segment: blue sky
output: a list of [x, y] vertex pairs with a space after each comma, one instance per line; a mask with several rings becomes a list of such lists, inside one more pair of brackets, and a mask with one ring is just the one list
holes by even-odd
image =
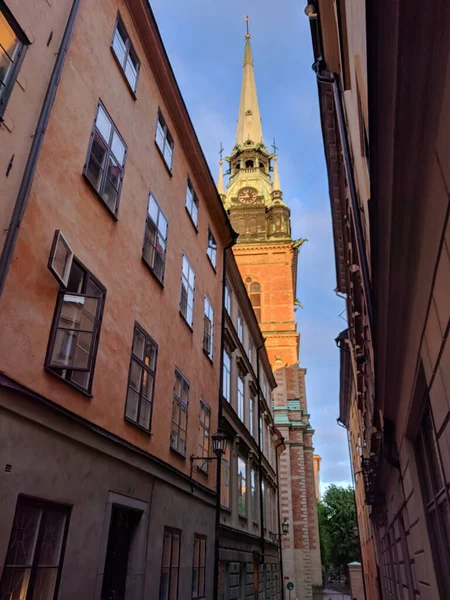
[[222, 140], [227, 155], [234, 146], [243, 62], [245, 26], [244, 15], [249, 14], [255, 72], [265, 143], [270, 145], [274, 136], [278, 147], [280, 179], [285, 201], [291, 209], [293, 237], [308, 237], [309, 241], [302, 246], [299, 259], [297, 296], [305, 308], [297, 310], [298, 328], [301, 334], [300, 355], [301, 365], [307, 368], [307, 395], [312, 424], [316, 431], [314, 441], [316, 451], [322, 456], [321, 475], [322, 491], [328, 483], [347, 484], [350, 480], [350, 472], [346, 431], [336, 425], [339, 397], [339, 356], [334, 339], [346, 325], [344, 318], [344, 303], [333, 292], [336, 285], [329, 199], [318, 107], [317, 86], [311, 66], [313, 61], [309, 23], [303, 11], [306, 2], [287, 0], [277, 3], [272, 0], [230, 0], [219, 2], [208, 0], [150, 0], [169, 57], [212, 173], [216, 178], [219, 145]]

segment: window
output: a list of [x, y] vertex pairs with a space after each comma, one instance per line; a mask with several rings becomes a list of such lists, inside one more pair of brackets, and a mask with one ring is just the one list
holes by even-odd
[[264, 525], [264, 529], [266, 529], [266, 502], [265, 487], [265, 483], [263, 480], [261, 484], [262, 503], [263, 519]]
[[172, 166], [172, 162], [174, 143], [173, 139], [169, 131], [166, 123], [160, 111], [158, 111], [158, 117], [157, 121], [155, 141], [162, 154], [168, 168], [171, 170]]
[[214, 237], [209, 227], [208, 229], [208, 237], [207, 254], [213, 267], [216, 268], [216, 263], [217, 245]]
[[253, 397], [250, 398], [249, 409], [249, 430], [251, 435], [253, 436], [254, 434], [254, 403], [255, 401]]
[[246, 462], [242, 457], [238, 456], [238, 514], [243, 517], [246, 517], [247, 513], [246, 494]]
[[[198, 456], [206, 459], [209, 455], [210, 426], [210, 410], [206, 403], [201, 398], [200, 400], [199, 432]], [[208, 462], [205, 461], [201, 466], [202, 471], [206, 473], [208, 472]]]
[[143, 512], [120, 504], [113, 504], [111, 510], [111, 515], [102, 586], [101, 598], [126, 598], [126, 592], [127, 582], [129, 568], [130, 552], [133, 540], [136, 536], [136, 532]]
[[259, 282], [254, 282], [251, 277], [246, 277], [245, 282], [246, 288], [254, 311], [258, 322], [261, 322], [261, 291]]
[[433, 421], [430, 408], [427, 404], [416, 440], [415, 447], [417, 455], [418, 469], [426, 513], [428, 531], [435, 565], [435, 569], [442, 597], [450, 598], [450, 573], [448, 567], [450, 563], [450, 549], [448, 542], [450, 535], [450, 510], [448, 490], [443, 475], [442, 466], [438, 451]]
[[118, 14], [113, 38], [111, 46], [113, 52], [129, 84], [132, 91], [136, 91], [138, 75], [140, 66], [140, 62], [135, 51], [120, 15]]
[[187, 416], [189, 397], [189, 382], [177, 369], [175, 372], [175, 379], [173, 405], [172, 412], [172, 426], [170, 447], [185, 456], [186, 453], [186, 442], [187, 420]]
[[238, 408], [238, 416], [243, 423], [244, 421], [244, 390], [245, 384], [244, 379], [240, 376], [238, 376], [237, 392]]
[[180, 557], [181, 531], [165, 528], [164, 535], [162, 559], [159, 600], [178, 600], [178, 589], [179, 571]]
[[117, 217], [122, 182], [123, 178], [127, 147], [102, 104], [99, 103], [89, 146], [87, 161], [84, 170], [84, 175], [94, 188], [113, 215]]
[[254, 522], [255, 520], [256, 522], [258, 513], [257, 506], [256, 482], [256, 473], [254, 469], [251, 469], [251, 503], [252, 517]]
[[205, 295], [204, 306], [204, 324], [203, 345], [203, 349], [209, 358], [212, 359], [213, 355], [214, 329], [214, 312], [209, 300]]
[[96, 357], [106, 290], [74, 257], [71, 267], [67, 287], [60, 288], [47, 350], [45, 364], [46, 368], [50, 370], [79, 389], [90, 393]]
[[48, 263], [48, 267], [57, 280], [64, 288], [67, 287], [71, 269], [74, 254], [68, 242], [60, 230], [56, 230]]
[[53, 600], [57, 597], [59, 580], [62, 568], [69, 518], [69, 508], [61, 505], [48, 503], [19, 496], [17, 503], [2, 576], [0, 582], [0, 598], [10, 600], [31, 600], [35, 598], [43, 598]]
[[3, 115], [9, 98], [16, 79], [29, 42], [16, 21], [4, 3], [1, 3], [0, 8], [0, 120]]
[[197, 229], [198, 223], [198, 216], [199, 202], [191, 183], [188, 178], [187, 184], [185, 205], [194, 225]]
[[223, 353], [223, 388], [222, 393], [224, 398], [230, 403], [231, 379], [231, 356], [224, 348]]
[[150, 194], [149, 199], [145, 230], [142, 258], [160, 282], [163, 283], [164, 277], [168, 224], [166, 219], [154, 197]]
[[251, 339], [249, 339], [248, 344], [248, 357], [250, 364], [252, 364], [253, 356], [253, 345]]
[[229, 286], [227, 282], [225, 285], [224, 301], [224, 305], [226, 310], [231, 317], [231, 291]]
[[225, 452], [221, 459], [221, 506], [226, 508], [230, 508], [230, 448], [229, 444], [227, 444]]
[[205, 598], [205, 580], [206, 558], [206, 537], [201, 535], [195, 534], [194, 539], [193, 562], [192, 587], [192, 599]]
[[239, 340], [243, 343], [243, 334], [244, 336], [243, 329], [243, 321], [241, 316], [239, 313], [237, 323], [237, 331]]
[[125, 414], [126, 419], [149, 431], [151, 422], [157, 353], [157, 346], [148, 334], [137, 324], [135, 323], [128, 382], [128, 387]]
[[245, 235], [246, 231], [246, 222], [245, 218], [240, 218], [238, 221], [238, 234], [243, 235]]
[[264, 397], [266, 400], [266, 401], [268, 400], [267, 391], [267, 383], [266, 379], [264, 379], [263, 386], [263, 391]]
[[257, 233], [257, 222], [256, 218], [250, 218], [249, 221], [249, 232], [252, 233]]
[[264, 424], [264, 433], [263, 437], [264, 443], [264, 448], [263, 452], [265, 457], [267, 458], [269, 453], [268, 449], [269, 435], [269, 431], [265, 423]]
[[192, 327], [193, 321], [194, 300], [195, 282], [195, 274], [186, 256], [183, 253], [182, 264], [182, 278], [181, 287], [180, 310], [181, 313], [190, 327]]
[[263, 422], [262, 417], [260, 417], [259, 422], [259, 445], [262, 450], [263, 444]]

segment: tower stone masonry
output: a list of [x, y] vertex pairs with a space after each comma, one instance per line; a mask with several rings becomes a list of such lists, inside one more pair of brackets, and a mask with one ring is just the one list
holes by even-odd
[[218, 189], [234, 228], [240, 234], [234, 249], [234, 255], [264, 336], [270, 361], [277, 383], [272, 399], [276, 425], [285, 439], [286, 451], [281, 454], [279, 467], [280, 505], [281, 520], [287, 519], [289, 523], [289, 534], [282, 537], [284, 588], [289, 580], [294, 584], [294, 598], [301, 600], [312, 600], [312, 587], [321, 585], [322, 580], [313, 459], [313, 430], [310, 424], [307, 405], [305, 381], [306, 369], [300, 367], [299, 356], [300, 335], [297, 329], [295, 317], [298, 251], [305, 239], [293, 240], [291, 233], [290, 210], [284, 201], [279, 178], [276, 149], [271, 154], [264, 142], [254, 74], [250, 36], [247, 32], [245, 43], [243, 75], [235, 146], [226, 160], [229, 164], [229, 182], [224, 186], [222, 159], [220, 163]]

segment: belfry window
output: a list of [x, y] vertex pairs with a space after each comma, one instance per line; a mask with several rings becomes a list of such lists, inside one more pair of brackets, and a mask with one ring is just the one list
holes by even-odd
[[250, 276], [245, 279], [245, 284], [250, 300], [258, 322], [261, 322], [261, 291], [260, 284], [254, 281]]
[[251, 160], [247, 160], [245, 163], [245, 167], [248, 168], [253, 168], [254, 166], [254, 162]]

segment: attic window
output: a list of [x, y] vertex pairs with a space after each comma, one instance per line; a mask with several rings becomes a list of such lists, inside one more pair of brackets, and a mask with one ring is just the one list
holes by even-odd
[[253, 168], [254, 164], [252, 160], [247, 160], [245, 164], [245, 167], [248, 168]]

